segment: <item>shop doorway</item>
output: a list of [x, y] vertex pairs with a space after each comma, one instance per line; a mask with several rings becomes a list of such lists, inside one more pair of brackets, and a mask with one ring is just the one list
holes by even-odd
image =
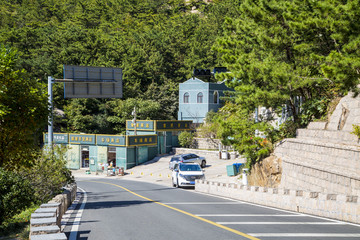
[[116, 147], [108, 147], [108, 162], [109, 166], [116, 167]]
[[81, 164], [82, 162], [81, 167], [84, 168], [89, 168], [89, 146], [81, 146]]

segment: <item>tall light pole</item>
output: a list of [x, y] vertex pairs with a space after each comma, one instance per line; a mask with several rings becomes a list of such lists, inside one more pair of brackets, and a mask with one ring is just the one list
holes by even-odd
[[132, 114], [134, 117], [132, 121], [132, 122], [134, 125], [134, 135], [137, 135], [137, 130], [136, 115], [136, 107], [135, 105], [133, 112], [132, 110]]
[[49, 76], [48, 77], [48, 96], [49, 110], [49, 114], [48, 123], [49, 121], [48, 128], [48, 147], [50, 151], [52, 149], [53, 137], [53, 95], [52, 86], [54, 82], [55, 79], [53, 77]]

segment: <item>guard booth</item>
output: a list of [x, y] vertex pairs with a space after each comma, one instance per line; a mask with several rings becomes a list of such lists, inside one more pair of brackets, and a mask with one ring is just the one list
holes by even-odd
[[136, 130], [136, 135], [153, 134], [157, 134], [157, 140], [158, 144], [157, 149], [158, 154], [163, 154], [170, 153], [173, 147], [178, 147], [179, 145], [178, 136], [181, 131], [190, 131], [191, 127], [192, 121], [165, 120], [137, 120], [135, 125], [131, 120], [127, 120], [126, 124], [127, 134], [130, 135], [134, 135]]

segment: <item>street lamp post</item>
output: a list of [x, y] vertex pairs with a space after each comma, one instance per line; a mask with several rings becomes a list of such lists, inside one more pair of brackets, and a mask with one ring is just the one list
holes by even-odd
[[52, 86], [54, 82], [55, 79], [53, 77], [49, 76], [48, 77], [48, 99], [49, 107], [48, 130], [48, 147], [50, 151], [52, 149], [53, 137], [53, 95]]

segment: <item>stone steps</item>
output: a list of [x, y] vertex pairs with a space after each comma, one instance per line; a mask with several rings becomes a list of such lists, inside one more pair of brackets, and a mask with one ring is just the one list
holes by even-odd
[[30, 236], [30, 240], [67, 240], [67, 238], [65, 234], [63, 233], [53, 233], [55, 234], [50, 234], [36, 235], [32, 235]]
[[320, 130], [318, 129], [298, 129], [297, 132], [297, 138], [300, 139], [304, 139], [316, 141], [318, 142], [333, 143], [348, 145], [359, 146], [359, 141], [357, 136], [349, 132], [343, 131]]
[[31, 227], [30, 229], [31, 235], [49, 234], [58, 233], [60, 233], [60, 228], [56, 225], [52, 225], [48, 226], [36, 227]]
[[56, 217], [56, 213], [32, 213], [31, 216], [31, 218], [43, 218]]
[[35, 210], [35, 213], [53, 213], [57, 214], [58, 209], [56, 208], [39, 208]]
[[49, 226], [53, 226], [57, 225], [57, 221], [56, 217], [51, 217], [49, 218], [40, 218], [30, 219], [30, 226], [33, 227], [38, 227]]

